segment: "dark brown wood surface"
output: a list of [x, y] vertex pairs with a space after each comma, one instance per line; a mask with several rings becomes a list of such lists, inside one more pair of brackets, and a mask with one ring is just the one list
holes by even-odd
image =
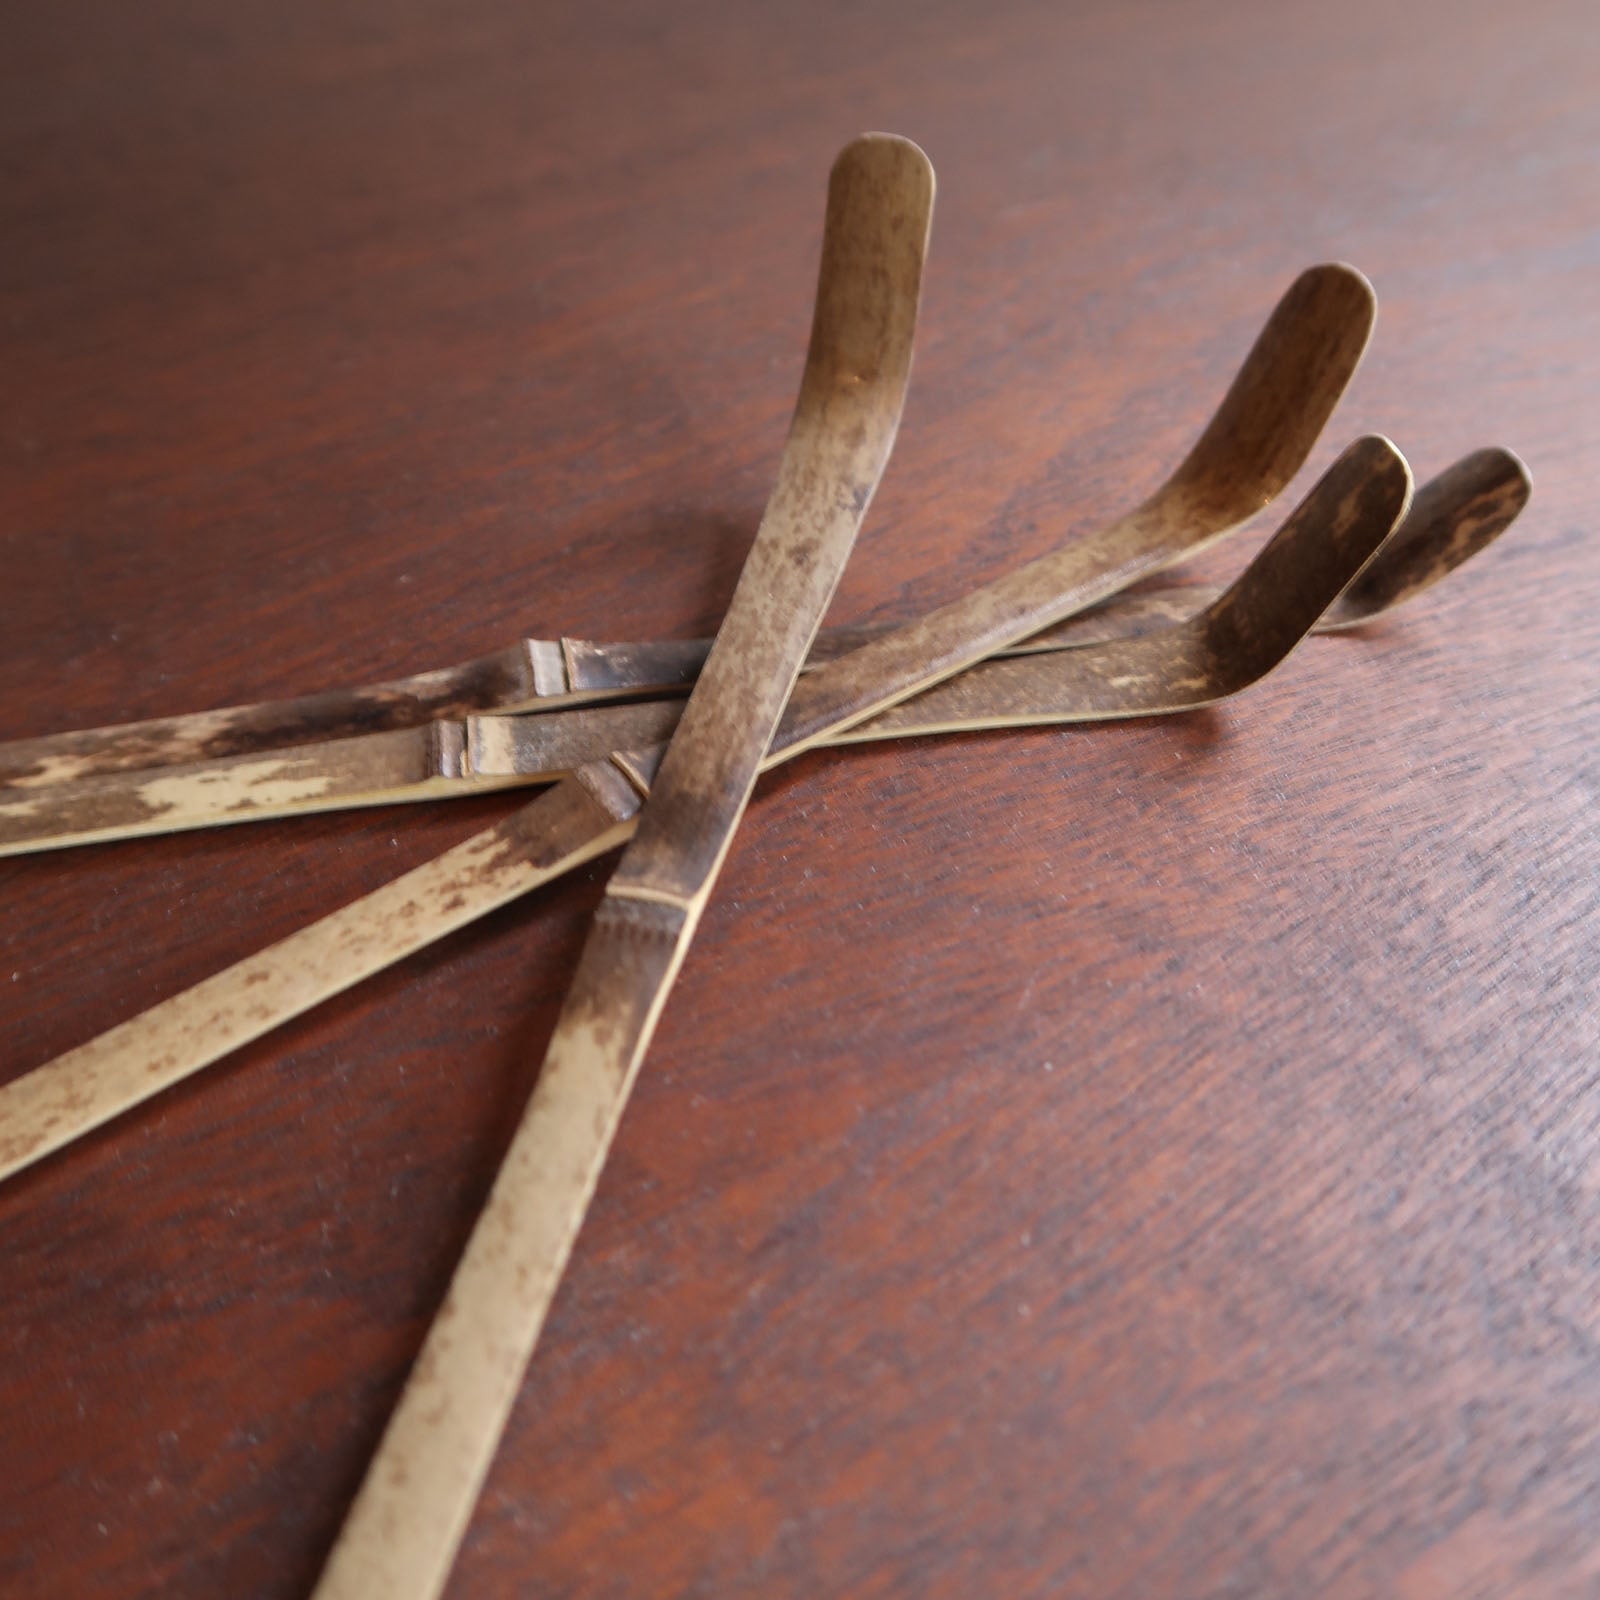
[[[815, 753], [762, 783], [655, 1044], [450, 1589], [451, 1596], [1581, 1596], [1600, 1586], [1600, 576], [1593, 545], [1600, 474], [1600, 33], [1585, 2], [915, 6], [115, 5], [8, 6], [0, 62], [0, 737], [376, 680], [485, 653], [519, 634], [625, 638], [708, 632], [724, 607], [770, 486], [804, 349], [827, 163], [864, 126], [916, 137], [941, 177], [917, 368], [901, 442], [832, 613], [838, 622], [907, 618], [1131, 506], [1185, 451], [1280, 291], [1311, 260], [1348, 258], [1374, 279], [1382, 306], [1374, 349], [1293, 496], [1361, 430], [1391, 433], [1422, 477], [1483, 442], [1523, 453], [1535, 498], [1503, 543], [1403, 613], [1348, 637], [1316, 640], [1235, 705], [1170, 721]], [[530, 1087], [606, 873], [603, 865], [415, 959], [0, 1190], [0, 1594], [28, 1597], [303, 1595], [325, 1556]], [[0, 863], [0, 1071], [14, 1076], [464, 836], [514, 799], [263, 825]], [[1205, 562], [1219, 577], [1256, 539]]]

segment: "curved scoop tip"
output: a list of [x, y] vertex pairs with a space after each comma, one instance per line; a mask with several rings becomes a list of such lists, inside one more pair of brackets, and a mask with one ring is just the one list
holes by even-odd
[[1377, 304], [1376, 291], [1370, 279], [1352, 264], [1340, 261], [1316, 264], [1306, 269], [1297, 276], [1293, 288], [1339, 293], [1355, 302], [1368, 304], [1375, 316]]
[[1515, 451], [1503, 446], [1490, 446], [1474, 452], [1469, 459], [1482, 462], [1486, 471], [1494, 472], [1507, 481], [1510, 501], [1518, 512], [1525, 507], [1532, 493], [1533, 483], [1530, 470], [1525, 462]]
[[1354, 266], [1342, 262], [1321, 263], [1302, 270], [1281, 298], [1273, 316], [1338, 341], [1339, 350], [1331, 365], [1339, 375], [1337, 388], [1330, 391], [1335, 399], [1353, 377], [1374, 331], [1378, 307], [1376, 292], [1370, 280]]
[[914, 141], [902, 135], [883, 132], [866, 132], [847, 143], [836, 156], [830, 172], [830, 184], [850, 175], [869, 172], [880, 181], [887, 179], [897, 186], [919, 186], [924, 190], [927, 200], [931, 201], [936, 181], [933, 166], [925, 151]]
[[1371, 433], [1360, 437], [1343, 451], [1335, 463], [1336, 468], [1349, 464], [1357, 468], [1366, 480], [1382, 479], [1393, 487], [1403, 484], [1403, 498], [1394, 519], [1397, 524], [1409, 508], [1415, 485], [1414, 475], [1408, 460], [1391, 439], [1381, 433]]

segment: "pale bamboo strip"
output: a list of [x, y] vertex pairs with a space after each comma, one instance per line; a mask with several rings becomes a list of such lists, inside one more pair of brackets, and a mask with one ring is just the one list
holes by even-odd
[[[591, 931], [536, 1090], [446, 1301], [317, 1588], [323, 1599], [434, 1597], [442, 1589], [542, 1318], [530, 1315], [552, 1292], [657, 1021], [754, 785], [760, 766], [891, 451], [904, 404], [933, 196], [933, 169], [914, 144], [871, 135], [848, 145], [833, 167], [811, 347], [776, 485], [724, 620]], [[549, 1150], [552, 1134], [560, 1158], [527, 1170], [524, 1149]]]
[[[0, 857], [186, 830], [368, 806], [470, 796], [529, 781], [474, 760], [475, 726], [470, 722], [437, 722], [413, 728], [183, 766], [107, 775], [44, 789], [0, 792]], [[539, 724], [544, 780], [552, 780], [593, 757], [582, 719], [600, 716], [626, 742], [649, 742], [670, 736], [682, 702], [659, 701], [550, 713], [528, 720]]]
[[614, 773], [610, 784], [596, 783], [592, 774], [558, 787], [530, 806], [397, 879], [0, 1089], [0, 1179], [31, 1164], [193, 1073], [197, 1059], [216, 1060], [409, 954], [630, 838], [638, 801], [635, 790]]

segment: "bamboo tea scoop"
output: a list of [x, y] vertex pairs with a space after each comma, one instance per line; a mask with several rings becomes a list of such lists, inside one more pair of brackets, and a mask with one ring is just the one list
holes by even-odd
[[[504, 822], [0, 1089], [0, 1181], [374, 973], [621, 843], [633, 827], [628, 805], [601, 811], [584, 785], [568, 783]], [[1159, 714], [1202, 706], [1245, 688], [1276, 666], [1362, 568], [1410, 485], [1403, 463], [1386, 441], [1365, 439], [1346, 452], [1239, 577], [1205, 612], [1160, 633], [1066, 651], [988, 660], [840, 735], [838, 742]], [[482, 760], [517, 782], [539, 781], [621, 749], [669, 736], [682, 710], [679, 701], [518, 716], [485, 716], [470, 739]], [[782, 730], [765, 766], [786, 760]]]
[[[658, 705], [595, 705], [535, 713], [495, 713], [138, 774], [117, 773], [0, 798], [0, 857], [175, 831], [373, 805], [454, 798], [558, 777], [600, 753], [669, 737], [678, 711]], [[1371, 620], [1430, 586], [1487, 545], [1514, 520], [1529, 496], [1527, 471], [1510, 451], [1486, 448], [1464, 458], [1419, 488], [1406, 518], [1364, 571], [1317, 622], [1314, 632], [1333, 632]], [[1145, 634], [1192, 618], [1219, 598], [1217, 587], [1194, 585], [1115, 601], [1075, 616], [998, 654], [994, 659], [1065, 650]], [[569, 662], [588, 678], [635, 690], [691, 685], [708, 647], [704, 642], [598, 646], [563, 640]], [[889, 631], [878, 628], [840, 628], [820, 635], [807, 662], [814, 667]], [[518, 741], [520, 764], [510, 764], [498, 747], [510, 737]], [[1051, 703], [1063, 696], [1072, 671], [1051, 680]]]
[[[1125, 563], [1099, 598], [1214, 541], [1268, 504], [1299, 470], [1355, 371], [1372, 329], [1376, 303], [1368, 280], [1346, 265], [1322, 265], [1303, 271], [1279, 301], [1206, 429], [1181, 465], [1146, 502], [1090, 541], [1073, 540], [1061, 553], [1092, 543], [1091, 566], [1109, 558]], [[656, 685], [595, 681], [620, 667], [574, 657], [561, 641], [526, 641], [472, 662], [364, 688], [0, 743], [0, 787], [37, 788], [100, 774], [180, 765], [326, 739], [412, 726], [477, 710], [559, 705]], [[684, 674], [680, 664], [670, 681], [681, 686]], [[1092, 603], [1083, 599], [1058, 616]]]
[[[876, 135], [849, 145], [833, 167], [811, 347], [777, 482], [729, 608], [598, 912], [536, 1087], [445, 1301], [315, 1593], [324, 1599], [432, 1597], [441, 1591], [541, 1323], [665, 1000], [694, 933], [770, 742], [894, 443], [908, 383], [916, 313], [933, 196], [933, 172], [922, 152], [906, 141]], [[623, 797], [629, 786], [616, 767], [605, 766], [591, 780]]]

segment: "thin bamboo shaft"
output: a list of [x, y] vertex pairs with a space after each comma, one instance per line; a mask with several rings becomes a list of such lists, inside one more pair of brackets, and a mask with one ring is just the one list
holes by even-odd
[[[448, 722], [191, 765], [106, 775], [44, 789], [0, 793], [0, 857], [315, 812], [473, 795], [534, 780], [484, 763], [474, 720]], [[683, 703], [671, 700], [550, 712], [527, 719], [540, 726], [543, 782], [571, 771], [596, 755], [589, 723], [595, 718], [625, 742], [649, 742], [671, 736]]]
[[584, 1217], [669, 990], [687, 951], [702, 907], [609, 896], [599, 910], [538, 1082], [315, 1595], [317, 1600], [352, 1600], [381, 1594], [388, 1600], [420, 1600], [441, 1591]]
[[655, 1027], [746, 805], [766, 751], [888, 459], [903, 408], [933, 193], [933, 172], [922, 152], [905, 140], [872, 135], [848, 145], [833, 167], [811, 347], [777, 482], [719, 634], [666, 752], [636, 830], [608, 886], [532, 1097], [442, 1308], [318, 1585], [319, 1600], [429, 1600], [441, 1591], [549, 1304]]
[[0, 790], [42, 788], [113, 772], [138, 771], [260, 753], [286, 746], [419, 726], [440, 717], [461, 716], [473, 711], [553, 703], [543, 697], [564, 681], [558, 643], [525, 641], [466, 663], [377, 684], [298, 697], [67, 732], [0, 744]]
[[[687, 695], [710, 651], [710, 639], [611, 643], [566, 638], [526, 641], [485, 658], [410, 678], [352, 689], [0, 743], [0, 817], [11, 803], [44, 794], [57, 806], [63, 791], [118, 775], [185, 776], [265, 764], [313, 745], [322, 747], [399, 732], [416, 732], [444, 719], [464, 718], [475, 713], [547, 713], [643, 695]], [[1188, 585], [1124, 597], [1061, 623], [1001, 654], [1070, 648], [1145, 632], [1192, 615], [1218, 594], [1215, 587]], [[891, 631], [891, 623], [823, 629], [803, 670], [809, 672]], [[211, 799], [209, 825], [311, 809], [304, 802], [270, 813], [261, 801], [229, 811], [237, 795]], [[154, 813], [146, 826], [124, 830], [115, 837], [170, 831]], [[319, 811], [362, 802], [339, 793], [314, 804]], [[539, 664], [539, 673], [512, 670], [518, 660]]]
[[639, 802], [633, 788], [617, 776], [591, 773], [565, 782], [530, 806], [389, 883], [0, 1089], [0, 1179], [32, 1164], [232, 1051], [393, 963], [630, 838]]

